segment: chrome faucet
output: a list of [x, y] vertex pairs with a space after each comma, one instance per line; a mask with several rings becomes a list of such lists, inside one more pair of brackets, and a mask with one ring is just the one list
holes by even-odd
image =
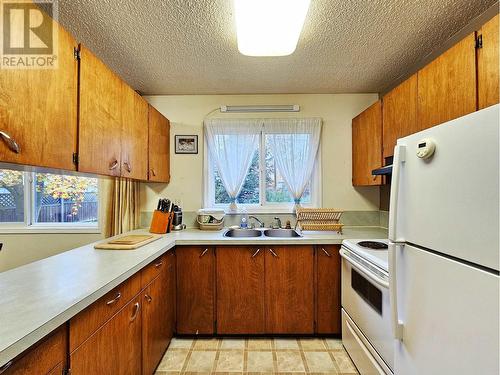
[[274, 217], [274, 221], [272, 225], [272, 228], [275, 229], [281, 229], [282, 227], [281, 221], [279, 217]]
[[253, 219], [259, 223], [260, 228], [264, 228], [265, 226], [264, 222], [259, 219], [255, 216], [251, 215], [248, 216], [249, 219]]

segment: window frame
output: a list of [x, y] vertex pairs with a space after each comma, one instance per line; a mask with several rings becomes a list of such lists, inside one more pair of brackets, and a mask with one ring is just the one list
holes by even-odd
[[[99, 194], [98, 202], [97, 223], [91, 225], [87, 223], [36, 223], [34, 219], [35, 203], [35, 173], [51, 173], [49, 172], [20, 171], [24, 176], [24, 222], [0, 222], [0, 233], [8, 234], [9, 233], [30, 233], [37, 234], [50, 233], [59, 234], [82, 233], [97, 234], [102, 232], [101, 223], [102, 225], [101, 208], [101, 195]], [[102, 191], [101, 181], [98, 179], [98, 192]]]
[[[237, 212], [229, 211], [229, 204], [216, 204], [214, 200], [215, 196], [214, 185], [214, 163], [212, 162], [206, 138], [204, 137], [203, 163], [204, 167], [203, 180], [204, 185], [203, 198], [203, 206], [206, 208], [223, 208], [227, 214], [239, 214], [244, 207], [248, 213], [293, 213], [295, 205], [293, 202], [287, 203], [272, 203], [266, 202], [265, 171], [265, 140], [266, 131], [262, 128], [259, 138], [259, 204], [249, 204], [237, 203]], [[307, 203], [301, 203], [301, 207], [321, 207], [322, 203], [322, 179], [321, 142], [320, 142], [312, 175], [311, 182], [311, 202]]]

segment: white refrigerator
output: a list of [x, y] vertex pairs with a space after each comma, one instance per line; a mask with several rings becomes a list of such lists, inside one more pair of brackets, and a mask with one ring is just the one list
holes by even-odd
[[394, 369], [396, 375], [459, 375], [464, 374], [499, 375], [499, 367], [499, 251], [499, 104], [398, 140], [394, 156], [389, 219], [389, 266], [392, 328], [395, 339], [395, 356]]

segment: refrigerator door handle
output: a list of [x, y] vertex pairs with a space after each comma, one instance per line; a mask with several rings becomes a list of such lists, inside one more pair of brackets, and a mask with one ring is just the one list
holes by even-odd
[[397, 292], [397, 247], [403, 245], [390, 242], [389, 245], [389, 284], [391, 312], [391, 317], [393, 333], [394, 338], [403, 341], [403, 323], [399, 319], [398, 313]]
[[395, 145], [394, 156], [392, 179], [390, 197], [389, 227], [388, 232], [389, 240], [397, 242], [404, 242], [404, 239], [400, 239], [396, 238], [397, 215], [398, 207], [398, 201], [400, 178], [402, 164], [405, 162], [406, 152], [406, 146], [402, 145]]

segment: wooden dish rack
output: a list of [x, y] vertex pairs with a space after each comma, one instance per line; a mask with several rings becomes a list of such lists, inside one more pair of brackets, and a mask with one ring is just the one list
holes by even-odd
[[322, 231], [337, 231], [338, 233], [342, 233], [343, 224], [340, 223], [340, 218], [343, 212], [337, 209], [323, 208], [297, 208], [296, 212], [297, 220], [295, 228], [299, 227], [301, 230]]

